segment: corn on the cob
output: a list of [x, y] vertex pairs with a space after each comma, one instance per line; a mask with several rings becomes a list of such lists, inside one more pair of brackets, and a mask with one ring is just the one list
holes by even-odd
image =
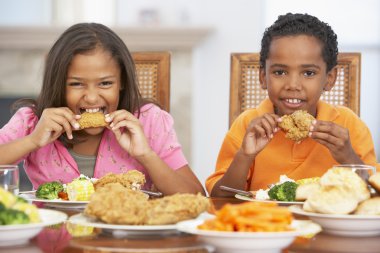
[[30, 223], [37, 223], [41, 221], [40, 218], [39, 214], [38, 209], [37, 207], [31, 204], [18, 202], [16, 204], [12, 206], [12, 209], [17, 209], [15, 210], [23, 211], [29, 217], [30, 221]]
[[87, 201], [91, 198], [90, 197], [94, 191], [93, 183], [89, 180], [84, 178], [79, 178], [74, 180], [71, 183], [67, 184], [66, 190], [70, 201]]
[[297, 184], [300, 185], [311, 183], [318, 183], [320, 181], [320, 177], [310, 177], [312, 178], [307, 178], [301, 179], [296, 181]]
[[69, 223], [70, 222], [66, 223], [66, 228], [69, 234], [74, 237], [86, 236], [91, 235], [94, 231], [94, 227], [81, 225]]

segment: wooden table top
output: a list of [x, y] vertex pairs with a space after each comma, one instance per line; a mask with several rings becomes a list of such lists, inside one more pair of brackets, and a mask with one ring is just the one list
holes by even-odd
[[[0, 248], [0, 252], [15, 253], [33, 252], [82, 253], [97, 252], [101, 253], [110, 252], [158, 252], [185, 253], [194, 252], [198, 253], [209, 252], [216, 252], [212, 246], [206, 245], [199, 241], [197, 236], [189, 235], [182, 233], [173, 231], [169, 233], [163, 233], [151, 235], [127, 235], [119, 232], [115, 233], [98, 229], [75, 227], [71, 224], [64, 224], [45, 228], [34, 238], [27, 245], [4, 248]], [[288, 249], [284, 249], [283, 253], [317, 252], [315, 253], [350, 252], [380, 252], [380, 236], [372, 237], [344, 237], [336, 236], [320, 233], [311, 239], [297, 238]], [[217, 210], [227, 203], [242, 203], [243, 201], [233, 198], [209, 198], [213, 206]], [[69, 216], [77, 213], [80, 211], [69, 211], [59, 210], [66, 212]], [[77, 234], [82, 234], [82, 236], [77, 236]]]

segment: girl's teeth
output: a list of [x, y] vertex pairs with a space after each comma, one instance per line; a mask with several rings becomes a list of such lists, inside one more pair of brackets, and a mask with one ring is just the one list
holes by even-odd
[[100, 108], [95, 108], [93, 109], [86, 109], [86, 112], [91, 113], [99, 112], [100, 110]]
[[301, 100], [299, 99], [286, 99], [287, 102], [290, 103], [296, 104], [301, 103]]

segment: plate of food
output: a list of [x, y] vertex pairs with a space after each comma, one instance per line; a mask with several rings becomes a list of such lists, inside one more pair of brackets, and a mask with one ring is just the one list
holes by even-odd
[[[199, 219], [195, 220], [182, 221], [177, 224], [177, 229], [182, 232], [197, 235], [202, 241], [215, 247], [217, 252], [278, 252], [290, 245], [296, 236], [308, 236], [313, 235], [321, 231], [321, 227], [319, 225], [307, 220], [293, 220], [290, 211], [285, 207], [281, 207], [273, 203], [246, 202], [241, 204], [234, 205], [228, 204], [222, 207], [216, 214], [213, 219], [203, 220]], [[276, 216], [275, 220], [272, 216]]]
[[51, 207], [63, 209], [84, 209], [85, 207], [89, 202], [89, 201], [64, 200], [59, 198], [55, 199], [44, 199], [36, 197], [35, 193], [30, 192], [32, 193], [21, 193], [19, 196], [29, 201], [42, 203], [47, 207]]
[[311, 220], [321, 225], [324, 232], [331, 234], [345, 236], [353, 236], [358, 237], [373, 236], [380, 235], [380, 215], [367, 215], [345, 214], [324, 214], [304, 211], [300, 206], [290, 206], [289, 209], [294, 213], [300, 215], [307, 216]]
[[29, 239], [36, 235], [46, 226], [57, 224], [64, 222], [67, 218], [66, 214], [58, 211], [42, 209], [38, 209], [35, 205], [29, 203], [23, 199], [16, 196], [0, 187], [0, 246], [4, 246], [19, 245], [27, 243]]
[[285, 206], [290, 205], [301, 205], [305, 202], [301, 201], [280, 201], [276, 200], [266, 199], [255, 198], [255, 196], [251, 197], [246, 196], [244, 195], [236, 194], [235, 197], [236, 198], [241, 200], [257, 202], [273, 202], [278, 204], [281, 205]]

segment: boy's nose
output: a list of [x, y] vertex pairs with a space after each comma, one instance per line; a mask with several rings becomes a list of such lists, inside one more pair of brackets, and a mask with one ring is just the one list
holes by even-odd
[[290, 75], [287, 84], [287, 88], [289, 89], [296, 90], [300, 90], [302, 85], [301, 82], [301, 78], [297, 75]]

